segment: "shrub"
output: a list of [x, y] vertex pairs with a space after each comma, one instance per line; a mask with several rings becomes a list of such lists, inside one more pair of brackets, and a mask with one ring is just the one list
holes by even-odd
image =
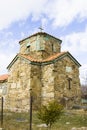
[[48, 105], [42, 105], [38, 112], [38, 118], [42, 120], [45, 124], [51, 128], [52, 124], [58, 120], [63, 112], [63, 106], [62, 105], [57, 103], [56, 101], [51, 101], [53, 102], [49, 102]]

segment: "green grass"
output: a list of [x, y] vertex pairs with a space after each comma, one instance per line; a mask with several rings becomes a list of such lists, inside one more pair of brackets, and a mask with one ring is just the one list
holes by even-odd
[[[52, 126], [52, 130], [71, 130], [72, 127], [77, 127], [77, 128], [85, 126], [83, 127], [87, 127], [87, 115], [86, 111], [84, 114], [78, 113], [80, 114], [76, 114], [76, 112], [74, 113], [71, 111], [67, 111], [69, 112], [65, 112], [57, 122]], [[3, 128], [5, 128], [7, 130], [29, 130], [29, 113], [20, 113], [10, 112], [6, 112], [4, 113]], [[32, 127], [33, 129], [31, 130], [47, 130], [47, 128], [39, 128], [36, 126], [43, 123], [37, 118], [37, 116], [36, 112], [33, 112], [33, 118], [32, 116], [33, 120], [32, 123], [33, 123]]]

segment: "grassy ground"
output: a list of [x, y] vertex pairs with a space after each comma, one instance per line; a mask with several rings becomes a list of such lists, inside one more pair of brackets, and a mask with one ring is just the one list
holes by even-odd
[[[72, 127], [77, 127], [77, 128], [85, 126], [83, 127], [87, 127], [87, 112], [78, 112], [78, 113], [74, 111], [75, 112], [71, 111], [66, 111], [56, 123], [52, 126], [52, 130], [71, 130]], [[3, 128], [5, 128], [7, 130], [29, 130], [29, 113], [24, 113], [6, 112], [4, 113]], [[37, 120], [37, 116], [36, 112], [33, 112], [33, 121], [32, 130], [47, 130], [47, 128], [39, 128], [36, 126], [43, 123], [38, 119]]]

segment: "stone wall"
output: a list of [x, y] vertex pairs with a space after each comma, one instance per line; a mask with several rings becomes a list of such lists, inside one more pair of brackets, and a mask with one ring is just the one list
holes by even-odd
[[[54, 65], [54, 83], [55, 93], [55, 97], [57, 100], [61, 100], [61, 101], [65, 102], [64, 104], [66, 105], [66, 102], [68, 102], [68, 105], [71, 106], [74, 104], [72, 103], [78, 103], [76, 104], [80, 103], [80, 99], [81, 95], [80, 86], [79, 71], [78, 66], [68, 57], [66, 57], [64, 58], [59, 61], [57, 61]], [[69, 80], [70, 78], [70, 82], [69, 84]]]
[[[36, 109], [42, 104], [46, 104], [48, 101], [56, 99], [58, 101], [62, 103], [67, 107], [72, 107], [73, 104], [78, 104], [80, 101], [80, 87], [79, 72], [78, 67], [67, 55], [67, 57], [60, 59], [60, 60], [50, 64], [46, 65], [40, 65], [36, 64], [36, 65], [31, 64], [24, 60], [25, 59], [20, 58], [15, 62], [10, 71], [10, 75], [8, 79], [8, 107], [12, 107], [10, 109], [14, 108], [29, 109], [29, 103], [30, 93], [30, 89], [32, 89], [33, 103], [33, 108]], [[68, 78], [69, 80], [70, 78], [70, 84], [69, 82]]]
[[28, 54], [37, 60], [40, 60], [45, 59], [49, 56], [53, 54], [61, 51], [61, 44], [60, 40], [57, 39], [48, 35], [41, 33], [40, 34], [33, 36], [32, 36], [28, 39], [24, 40], [20, 42], [20, 53], [23, 54]]
[[35, 65], [31, 65], [30, 79], [30, 86], [32, 90], [31, 89], [31, 93], [33, 98], [33, 108], [36, 109], [39, 107], [40, 107], [41, 103], [41, 93], [42, 89], [41, 91], [42, 87], [41, 77], [41, 73], [42, 69], [41, 71], [41, 66]]
[[30, 79], [31, 65], [27, 63], [24, 59], [19, 58], [14, 64], [11, 69], [12, 70], [8, 70], [10, 71], [8, 79], [8, 94], [7, 101], [8, 101], [7, 103], [8, 109], [15, 109], [13, 108], [17, 109], [21, 108], [22, 109], [29, 109], [29, 103], [30, 91], [29, 93], [30, 89]]
[[42, 81], [41, 79], [42, 83], [42, 90], [41, 94], [42, 98], [42, 104], [45, 104], [49, 101], [54, 100], [54, 75], [53, 74], [54, 64], [48, 64], [50, 65], [42, 66]]

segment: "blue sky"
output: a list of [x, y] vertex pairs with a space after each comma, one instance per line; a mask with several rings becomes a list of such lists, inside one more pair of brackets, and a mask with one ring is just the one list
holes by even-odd
[[8, 73], [6, 68], [11, 61], [18, 52], [19, 50], [19, 41], [28, 36], [39, 31], [38, 27], [42, 26], [44, 30], [44, 32], [46, 32], [62, 40], [62, 51], [68, 51], [79, 61], [82, 66], [80, 69], [81, 76], [81, 80], [85, 77], [85, 73], [87, 72], [87, 26], [87, 0], [36, 0], [38, 1], [32, 0], [0, 0], [0, 62], [0, 74]]

